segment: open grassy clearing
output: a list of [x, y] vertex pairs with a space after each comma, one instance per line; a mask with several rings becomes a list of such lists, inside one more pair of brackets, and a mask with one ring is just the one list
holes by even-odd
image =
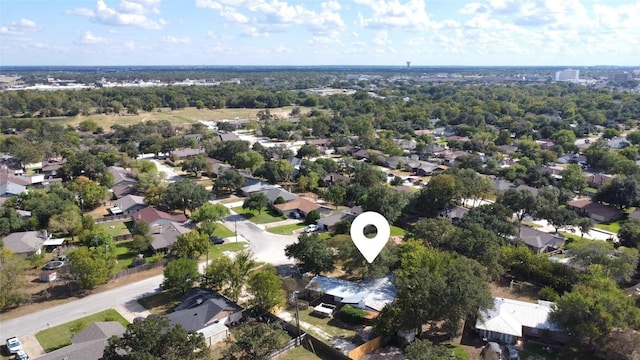
[[391, 226], [390, 227], [390, 236], [404, 236], [406, 233], [407, 232], [403, 229], [399, 227], [393, 225]]
[[235, 235], [235, 234], [232, 230], [228, 229], [225, 225], [221, 224], [217, 224], [214, 233], [213, 231], [213, 235], [222, 237], [223, 238], [231, 237]]
[[240, 215], [253, 222], [257, 224], [262, 224], [285, 220], [287, 217], [277, 214], [273, 213], [266, 209], [264, 209], [260, 212], [254, 210], [248, 209], [243, 209], [241, 206], [231, 209]]
[[130, 323], [125, 319], [114, 309], [110, 309], [63, 324], [40, 331], [35, 336], [45, 351], [45, 352], [49, 352], [71, 344], [71, 337], [75, 334], [81, 331], [93, 323], [103, 321], [118, 321], [125, 327]]
[[320, 360], [321, 358], [317, 356], [303, 347], [299, 346], [294, 348], [293, 348], [275, 359], [282, 360], [316, 360], [316, 359]]
[[[308, 309], [299, 311], [300, 317], [300, 321], [317, 327], [326, 333], [334, 337], [341, 337], [347, 339], [351, 339], [357, 336], [357, 331], [347, 328], [338, 320], [334, 318], [321, 318], [311, 315], [313, 308], [309, 307]], [[314, 332], [313, 328], [310, 329], [306, 328], [304, 330], [313, 334], [321, 340], [329, 340]], [[305, 328], [302, 324], [301, 328]]]
[[116, 243], [116, 250], [117, 266], [117, 270], [122, 270], [128, 268], [131, 264], [134, 258], [137, 256], [138, 252], [134, 251], [131, 247], [132, 241], [121, 241]]
[[[210, 260], [224, 255], [224, 252], [236, 252], [241, 251], [249, 247], [248, 243], [240, 241], [242, 242], [229, 242], [224, 244], [216, 245], [209, 245], [209, 258]], [[205, 260], [206, 256], [202, 256], [200, 260]], [[235, 240], [230, 240], [233, 241]]]
[[[112, 125], [117, 124], [125, 126], [146, 121], [154, 121], [167, 120], [176, 125], [181, 125], [190, 124], [200, 120], [207, 121], [232, 120], [236, 118], [243, 119], [256, 119], [258, 112], [265, 109], [230, 108], [220, 109], [199, 109], [192, 107], [182, 109], [172, 110], [169, 108], [161, 108], [151, 112], [146, 112], [142, 111], [137, 115], [98, 114], [85, 116], [81, 115], [73, 117], [67, 117], [51, 118], [50, 120], [67, 125], [77, 126], [81, 122], [87, 120], [92, 120], [105, 129], [109, 129]], [[269, 109], [272, 114], [280, 117], [284, 117], [288, 116], [294, 107], [289, 105], [288, 107]], [[311, 108], [299, 107], [303, 113], [308, 112]]]
[[618, 232], [620, 228], [620, 221], [613, 221], [615, 222], [605, 223], [596, 223], [593, 227], [600, 229], [614, 233], [618, 233]]
[[128, 226], [127, 221], [117, 221], [115, 222], [111, 222], [96, 224], [96, 228], [97, 227], [104, 230], [108, 234], [113, 237], [115, 236], [126, 235], [130, 234]]
[[267, 228], [267, 231], [275, 234], [286, 235], [291, 235], [293, 232], [302, 228], [305, 226], [304, 222], [299, 222], [301, 223], [283, 225], [269, 228]]
[[160, 315], [165, 315], [171, 312], [179, 303], [179, 298], [174, 296], [170, 296], [167, 292], [161, 292], [144, 297], [137, 300], [144, 308], [148, 310], [152, 313]]

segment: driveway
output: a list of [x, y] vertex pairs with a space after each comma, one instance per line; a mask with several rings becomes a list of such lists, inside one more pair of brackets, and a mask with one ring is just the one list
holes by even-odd
[[150, 159], [150, 161], [154, 163], [159, 171], [165, 173], [165, 180], [169, 182], [174, 182], [179, 179], [181, 175], [173, 170], [174, 169], [168, 166], [167, 166], [163, 163], [155, 159]]

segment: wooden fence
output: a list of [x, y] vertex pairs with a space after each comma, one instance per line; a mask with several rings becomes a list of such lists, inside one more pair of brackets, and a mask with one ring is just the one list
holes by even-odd
[[354, 360], [358, 360], [364, 356], [371, 353], [381, 347], [381, 337], [377, 337], [351, 350], [348, 354], [349, 358]]
[[129, 234], [122, 234], [124, 235], [120, 235], [114, 236], [112, 237], [115, 242], [127, 240], [133, 238], [133, 235]]
[[169, 260], [163, 260], [158, 262], [137, 266], [135, 267], [122, 270], [111, 276], [111, 280], [117, 279], [121, 277], [140, 272], [164, 266], [168, 261]]
[[267, 360], [274, 359], [291, 349], [297, 346], [303, 342], [306, 336], [306, 333], [304, 333], [298, 337], [293, 339], [287, 343], [284, 347], [274, 352], [266, 357]]
[[106, 216], [98, 218], [94, 218], [94, 222], [97, 223], [102, 223], [107, 222], [118, 221], [123, 220], [132, 221], [133, 219], [131, 215], [123, 214], [119, 214], [121, 215], [116, 215]]

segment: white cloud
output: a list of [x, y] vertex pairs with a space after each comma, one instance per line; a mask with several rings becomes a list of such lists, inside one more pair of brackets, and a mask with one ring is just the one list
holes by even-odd
[[124, 42], [124, 46], [127, 50], [134, 51], [136, 49], [135, 42], [133, 40], [129, 40], [129, 41]]
[[391, 44], [388, 33], [386, 30], [380, 30], [372, 40], [372, 42], [376, 45], [380, 46], [387, 45]]
[[257, 37], [268, 36], [268, 32], [259, 31], [256, 27], [248, 26], [243, 29], [242, 28], [241, 34], [242, 36], [253, 37]]
[[76, 44], [83, 45], [94, 45], [107, 43], [106, 39], [95, 35], [90, 31], [85, 31], [79, 39], [75, 41]]
[[230, 21], [237, 23], [245, 24], [249, 22], [249, 18], [243, 14], [238, 12], [234, 8], [230, 7], [224, 7], [220, 12], [220, 16]]
[[323, 10], [333, 11], [337, 11], [341, 9], [341, 6], [339, 2], [335, 1], [328, 1], [330, 2], [325, 2], [321, 3], [321, 6]]
[[276, 53], [284, 54], [285, 53], [291, 53], [292, 51], [293, 50], [289, 48], [284, 44], [279, 44], [276, 48]]
[[4, 26], [0, 27], [0, 34], [7, 35], [22, 35], [28, 32], [32, 32], [37, 30], [38, 28], [37, 24], [33, 21], [25, 18], [22, 18], [17, 21], [14, 21], [9, 24], [9, 26]]
[[413, 47], [421, 45], [424, 41], [424, 37], [414, 37], [406, 40], [402, 43], [404, 45]]
[[147, 14], [152, 13], [158, 15], [160, 12], [156, 5], [160, 4], [158, 0], [121, 0], [117, 9], [111, 8], [106, 4], [104, 0], [97, 0], [95, 11], [85, 8], [78, 8], [65, 11], [65, 14], [85, 16], [92, 18], [105, 25], [120, 26], [131, 26], [157, 30], [162, 29], [167, 22], [163, 19], [152, 19]]
[[191, 42], [190, 38], [185, 36], [186, 37], [177, 37], [168, 35], [162, 38], [162, 41], [166, 43], [171, 45], [188, 44]]
[[196, 7], [213, 9], [214, 10], [219, 10], [223, 8], [223, 6], [218, 2], [211, 0], [196, 0]]
[[359, 36], [359, 33], [357, 32], [352, 32], [352, 36], [357, 37]]
[[378, 29], [384, 28], [393, 29], [401, 29], [417, 31], [425, 31], [431, 29], [438, 29], [458, 26], [456, 21], [450, 20], [445, 23], [440, 23], [432, 21], [427, 13], [424, 0], [410, 0], [406, 3], [402, 3], [398, 0], [353, 0], [357, 3], [369, 6], [372, 14], [368, 17], [358, 13], [359, 24], [364, 27]]

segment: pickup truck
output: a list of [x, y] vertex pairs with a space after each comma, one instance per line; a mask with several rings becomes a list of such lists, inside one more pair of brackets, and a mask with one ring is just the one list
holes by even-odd
[[18, 337], [11, 337], [6, 340], [6, 345], [9, 352], [11, 354], [17, 353], [18, 351], [22, 350], [22, 346], [21, 342], [16, 338]]

